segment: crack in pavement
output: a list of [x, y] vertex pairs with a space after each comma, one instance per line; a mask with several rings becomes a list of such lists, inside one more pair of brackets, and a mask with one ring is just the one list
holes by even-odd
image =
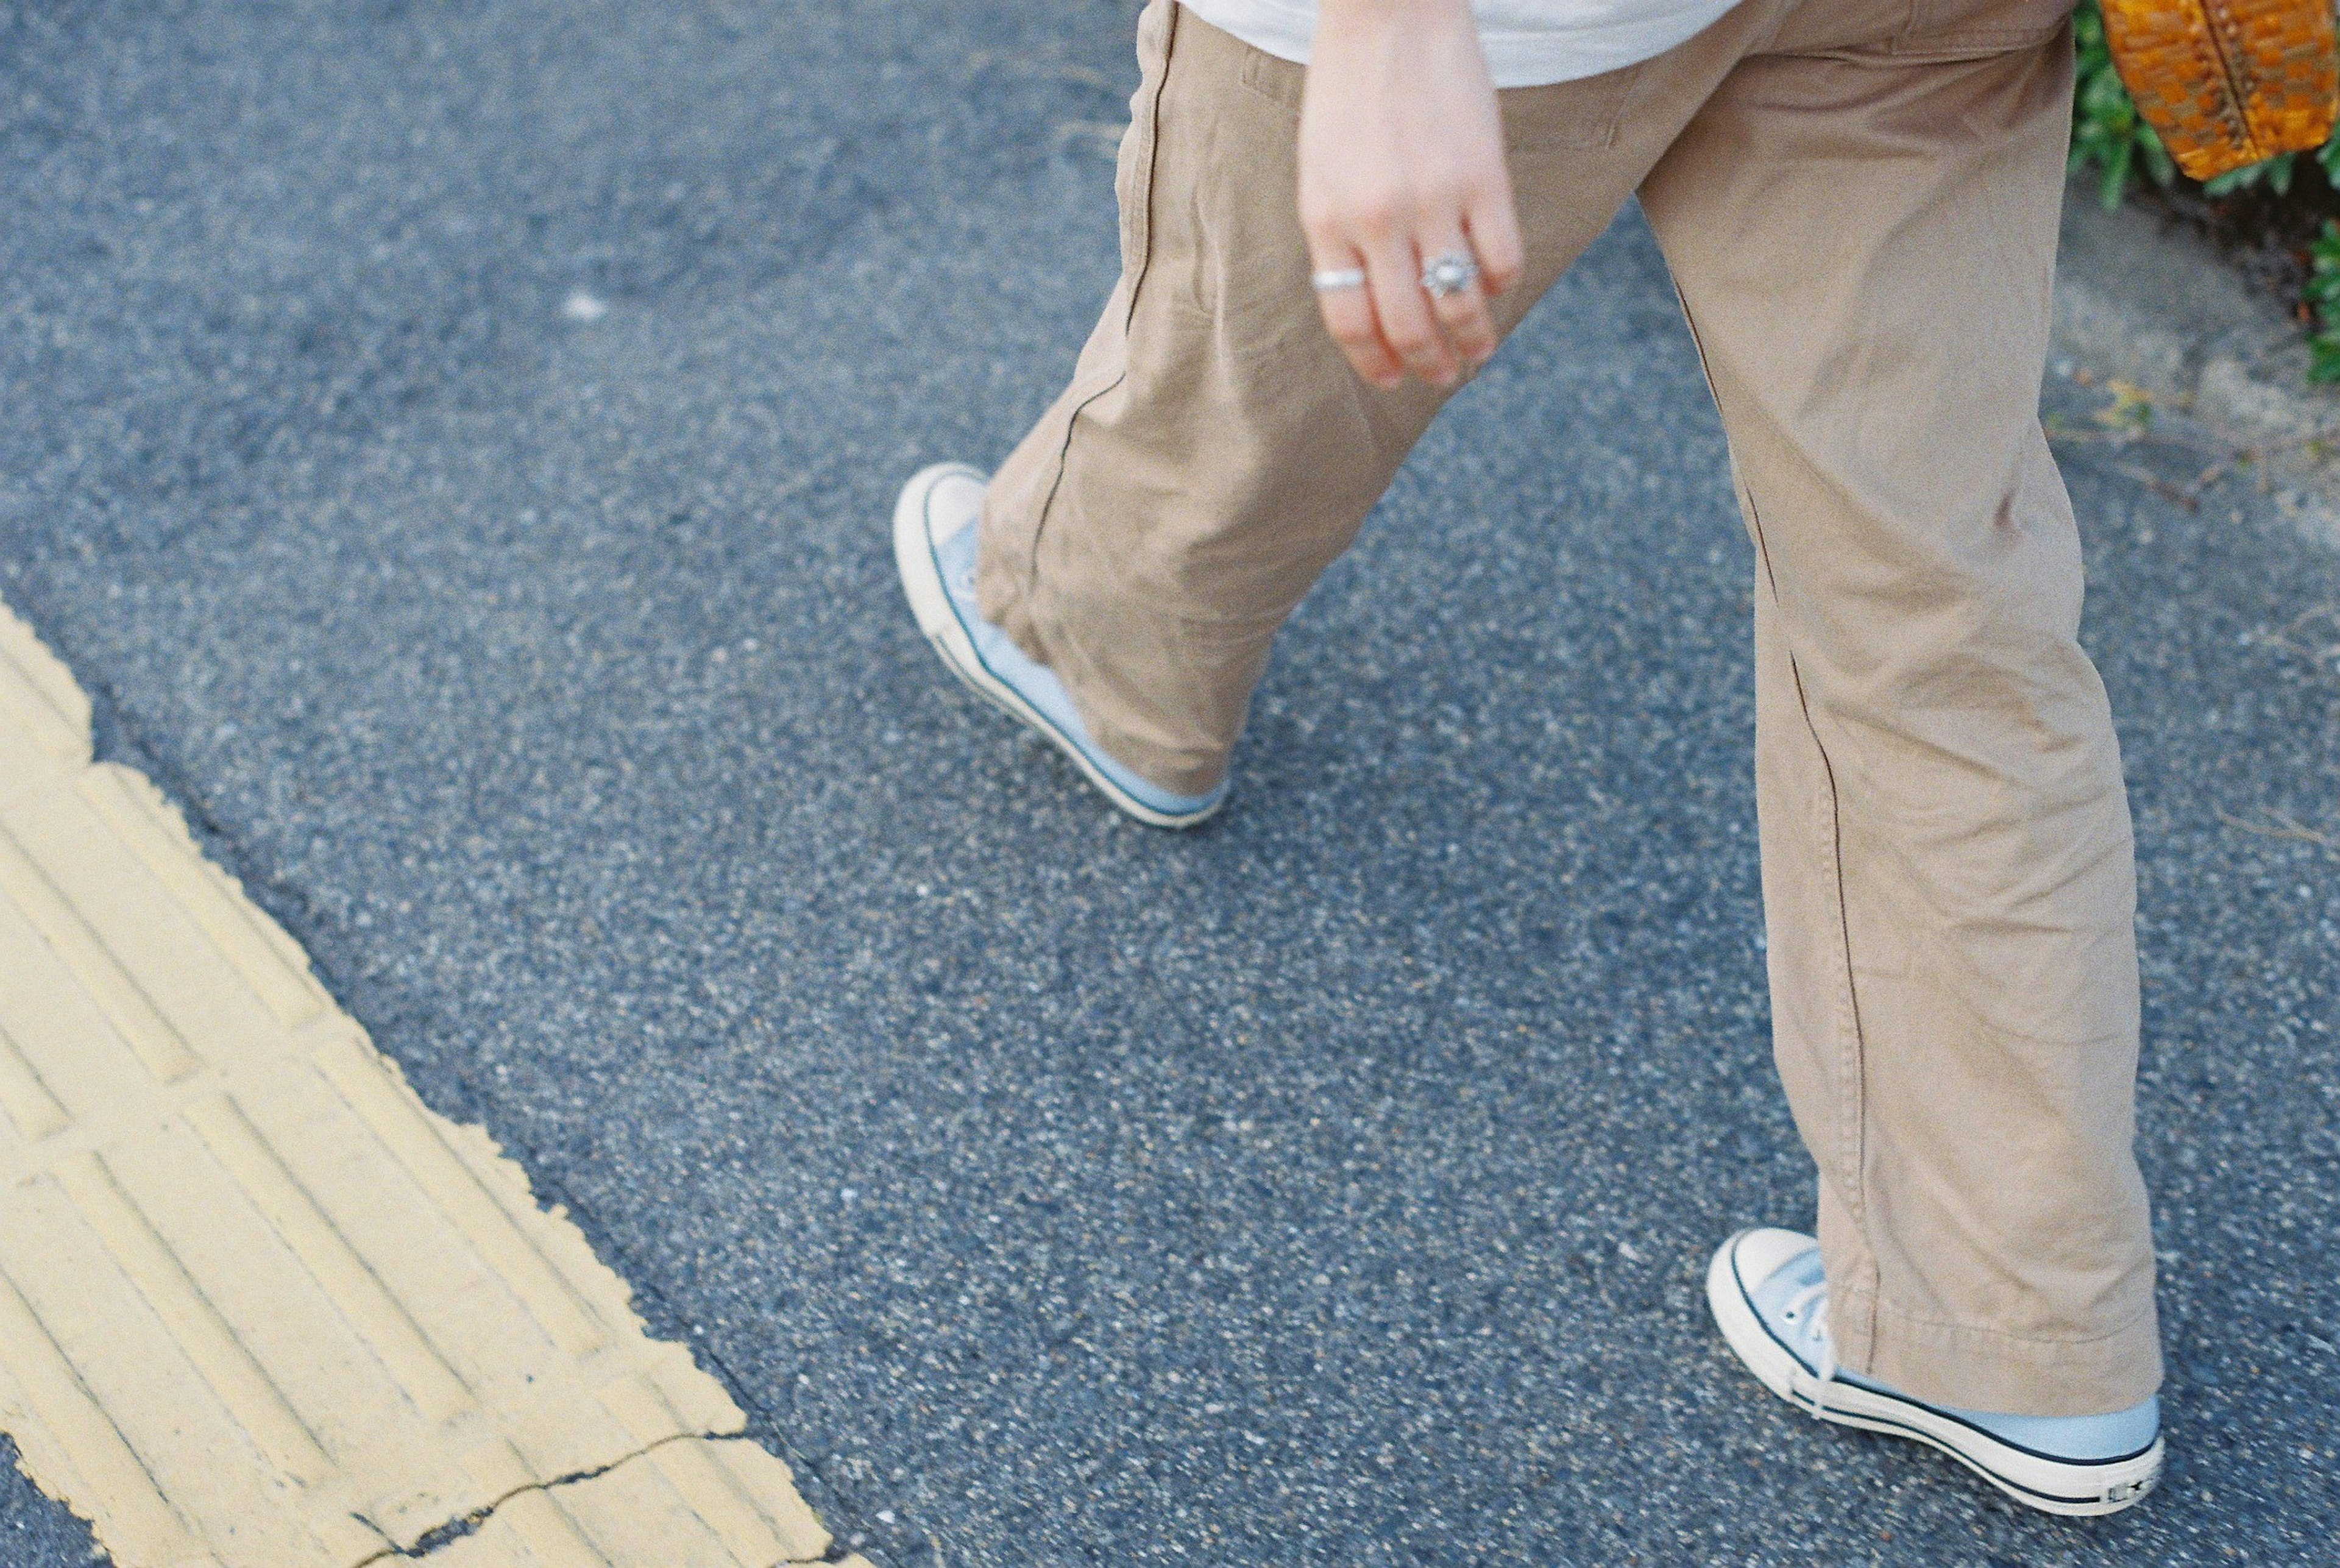
[[[705, 1431], [674, 1434], [641, 1446], [604, 1464], [576, 1470], [548, 1480], [512, 1488], [485, 1504], [421, 1533], [408, 1548], [396, 1545], [372, 1520], [354, 1514], [360, 1523], [385, 1536], [385, 1549], [353, 1563], [351, 1568], [369, 1568], [370, 1564], [391, 1561], [423, 1561], [477, 1532], [497, 1513], [516, 1499], [533, 1494], [547, 1494], [591, 1481], [677, 1443], [748, 1441], [734, 1434]], [[828, 1563], [841, 1561], [834, 1545], [817, 1557], [787, 1556], [776, 1561], [786, 1563]]]

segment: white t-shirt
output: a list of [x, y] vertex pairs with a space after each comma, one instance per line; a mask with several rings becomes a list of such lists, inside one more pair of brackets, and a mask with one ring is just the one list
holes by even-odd
[[[1732, 8], [1738, 0], [1472, 0], [1472, 8], [1493, 84], [1499, 88], [1537, 85], [1590, 76], [1647, 60], [1687, 40]], [[1267, 53], [1293, 62], [1305, 63], [1316, 20], [1316, 0], [1181, 0], [1197, 16]]]

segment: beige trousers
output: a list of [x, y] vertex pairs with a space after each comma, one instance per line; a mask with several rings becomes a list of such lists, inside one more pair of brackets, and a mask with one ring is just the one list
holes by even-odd
[[[1529, 257], [1526, 283], [1499, 303], [1506, 330], [1637, 193], [1671, 267], [1727, 430], [1742, 511], [1756, 549], [1757, 783], [1777, 1063], [1815, 1162], [1833, 1335], [1844, 1365], [1934, 1401], [2007, 1413], [2084, 1415], [2128, 1407], [2161, 1380], [2147, 1200], [2131, 1146], [2137, 1012], [2131, 830], [2104, 687], [2076, 639], [2082, 581], [2074, 516], [2037, 419], [2073, 79], [2067, 0], [1747, 0], [1700, 36], [1638, 67], [1500, 96]], [[1318, 321], [1295, 212], [1295, 128], [1304, 73], [1156, 0], [1139, 24], [1144, 76], [1118, 164], [1124, 273], [1066, 392], [996, 475], [982, 526], [981, 609], [1065, 680], [1098, 743], [1166, 789], [1199, 794], [1221, 779], [1274, 630], [1354, 531], [1442, 402], [1429, 388], [1378, 392], [1353, 377]]]

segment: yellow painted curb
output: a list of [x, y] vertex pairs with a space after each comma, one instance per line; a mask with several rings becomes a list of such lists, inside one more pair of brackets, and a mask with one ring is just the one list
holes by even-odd
[[538, 1208], [522, 1173], [481, 1130], [439, 1119], [315, 980], [302, 949], [196, 849], [181, 819], [142, 775], [91, 759], [89, 706], [70, 674], [0, 606], [0, 1416], [35, 1483], [85, 1517], [121, 1568], [356, 1568], [416, 1551], [446, 1568], [765, 1568], [822, 1558], [830, 1542], [779, 1460], [741, 1437], [743, 1413], [681, 1347], [648, 1338], [627, 1290], [562, 1214]]

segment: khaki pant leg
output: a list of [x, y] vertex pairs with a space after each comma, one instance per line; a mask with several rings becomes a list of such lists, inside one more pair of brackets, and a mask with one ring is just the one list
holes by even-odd
[[1986, 9], [1964, 39], [1747, 60], [1717, 92], [1642, 187], [1642, 201], [1672, 268], [1727, 427], [1743, 511], [1757, 548], [1758, 788], [1777, 1058], [1800, 1129], [1818, 1163], [1831, 1333], [1844, 1365], [1931, 1400], [2007, 1413], [2082, 1415], [2127, 1407], [2161, 1380], [2146, 1194], [2132, 1152], [2137, 1010], [2131, 829], [2105, 689], [2077, 641], [2082, 563], [2071, 507], [2037, 421], [2072, 85], [2072, 45], [2053, 5]]
[[[1428, 387], [1381, 392], [1356, 379], [1320, 323], [1296, 213], [1295, 144], [1303, 69], [1255, 50], [1164, 0], [1155, 0], [1139, 23], [1143, 79], [1118, 165], [1124, 273], [1066, 390], [996, 474], [987, 501], [977, 586], [981, 611], [1064, 680], [1094, 737], [1113, 756], [1166, 789], [1200, 794], [1221, 779], [1274, 632], [1326, 565], [1344, 548], [1443, 399]], [[1656, 63], [1578, 82], [1501, 94], [1529, 257], [1528, 276], [1496, 305], [1505, 331], [1600, 233], [1775, 3], [1764, 0]]]

